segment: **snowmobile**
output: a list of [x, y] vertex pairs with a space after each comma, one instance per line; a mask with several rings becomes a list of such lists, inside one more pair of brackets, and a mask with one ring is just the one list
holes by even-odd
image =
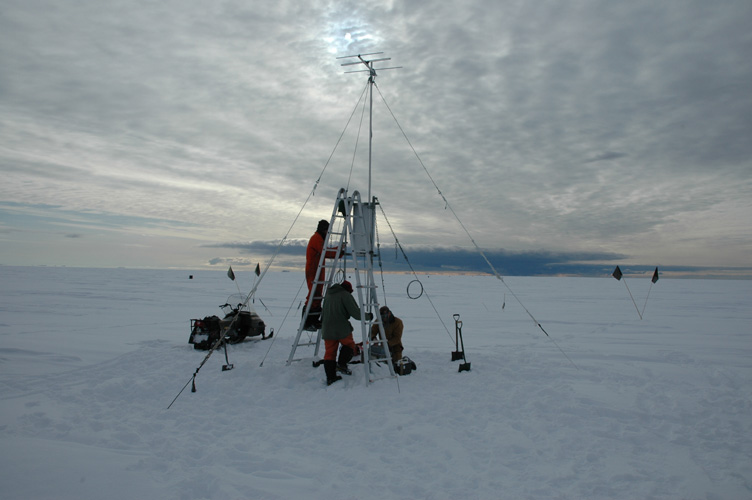
[[225, 332], [223, 343], [236, 344], [242, 342], [248, 337], [256, 337], [260, 335], [262, 340], [273, 337], [273, 332], [266, 336], [265, 331], [266, 325], [250, 305], [244, 304], [245, 296], [238, 294], [233, 294], [228, 298], [226, 303], [219, 306], [225, 315], [221, 320], [217, 315], [205, 317], [201, 319], [191, 319], [191, 330], [189, 341], [197, 350], [209, 350]]

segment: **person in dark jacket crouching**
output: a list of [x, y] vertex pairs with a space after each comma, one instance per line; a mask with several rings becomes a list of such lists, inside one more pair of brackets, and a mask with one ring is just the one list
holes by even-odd
[[[404, 325], [402, 320], [394, 315], [390, 309], [386, 306], [382, 306], [379, 310], [392, 362], [396, 364], [403, 356], [403, 352], [402, 337]], [[371, 355], [377, 357], [385, 357], [385, 353], [384, 348], [380, 345], [375, 345], [371, 347]], [[371, 331], [371, 341], [378, 339], [378, 324], [373, 324]]]
[[[349, 374], [347, 364], [352, 358], [356, 349], [352, 334], [353, 328], [349, 321], [350, 318], [361, 320], [361, 311], [352, 295], [353, 289], [351, 284], [347, 280], [342, 283], [333, 285], [328, 289], [323, 302], [321, 317], [321, 334], [325, 344], [325, 353], [323, 362], [327, 379], [327, 386], [342, 378], [337, 373], [338, 369], [343, 372]], [[341, 343], [342, 347], [337, 362], [337, 349]], [[372, 313], [366, 313], [366, 320], [372, 319]]]

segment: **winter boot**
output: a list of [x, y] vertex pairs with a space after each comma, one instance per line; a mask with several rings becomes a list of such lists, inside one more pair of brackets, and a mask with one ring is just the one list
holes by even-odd
[[[304, 329], [308, 331], [318, 331], [321, 327], [321, 319], [320, 321], [321, 307], [312, 307], [310, 311], [308, 316], [305, 318]], [[302, 312], [302, 314], [305, 314], [305, 306]]]
[[337, 371], [348, 375], [352, 375], [352, 372], [349, 370], [348, 365], [349, 361], [353, 358], [354, 352], [349, 346], [343, 345], [340, 350], [339, 354], [339, 358], [337, 364]]
[[327, 380], [327, 385], [330, 385], [337, 381], [342, 379], [341, 375], [340, 377], [336, 372], [337, 368], [336, 360], [324, 360], [323, 364], [325, 369]]

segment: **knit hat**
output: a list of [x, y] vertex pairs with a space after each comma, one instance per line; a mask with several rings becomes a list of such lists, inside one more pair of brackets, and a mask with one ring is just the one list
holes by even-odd
[[353, 288], [350, 282], [345, 280], [345, 281], [342, 282], [341, 285], [344, 289], [350, 293], [351, 293], [353, 292]]

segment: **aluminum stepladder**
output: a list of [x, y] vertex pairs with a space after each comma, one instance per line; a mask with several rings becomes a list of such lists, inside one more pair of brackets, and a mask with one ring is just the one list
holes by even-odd
[[[334, 204], [329, 230], [324, 242], [324, 252], [322, 252], [312, 287], [313, 292], [318, 284], [323, 284], [322, 300], [325, 299], [326, 291], [340, 270], [344, 281], [345, 272], [344, 251], [348, 243], [348, 236], [351, 245], [349, 255], [353, 256], [353, 271], [357, 293], [357, 301], [361, 311], [360, 329], [363, 346], [363, 362], [367, 383], [386, 376], [377, 377], [371, 364], [387, 364], [389, 377], [394, 377], [394, 371], [379, 310], [379, 305], [373, 271], [373, 247], [375, 224], [375, 202], [368, 204], [362, 203], [358, 191], [353, 192], [353, 197], [348, 197], [345, 189], [340, 189]], [[295, 359], [297, 348], [303, 346], [315, 346], [314, 357], [318, 357], [321, 340], [321, 330], [317, 332], [315, 341], [300, 342], [305, 323], [313, 301], [312, 296], [304, 311], [287, 363], [288, 365], [303, 358]], [[371, 345], [381, 345], [385, 353], [384, 357], [372, 357], [370, 350]], [[370, 335], [372, 325], [378, 325], [378, 337], [372, 341]], [[335, 249], [336, 256], [326, 259], [326, 249]], [[320, 279], [321, 273], [326, 268], [324, 280]], [[371, 313], [372, 319], [366, 320], [367, 313]], [[332, 246], [332, 240], [336, 240], [336, 244]]]
[[[290, 354], [287, 361], [288, 365], [303, 358], [294, 358], [298, 347], [315, 346], [313, 357], [318, 357], [321, 339], [321, 331], [317, 330], [315, 341], [310, 338], [301, 342], [302, 333], [306, 331], [305, 324], [311, 310], [314, 300], [322, 300], [331, 284], [336, 271], [340, 266], [340, 261], [346, 248], [347, 227], [344, 220], [349, 216], [349, 207], [347, 201], [347, 195], [345, 189], [340, 189], [337, 196], [329, 223], [329, 229], [324, 240], [323, 250], [319, 259], [309, 298], [304, 310]], [[330, 251], [334, 251], [335, 255], [327, 261], [326, 256]], [[321, 284], [321, 295], [316, 297], [315, 292]], [[336, 240], [336, 245], [332, 246], [332, 239]], [[322, 271], [324, 275], [322, 280]]]

